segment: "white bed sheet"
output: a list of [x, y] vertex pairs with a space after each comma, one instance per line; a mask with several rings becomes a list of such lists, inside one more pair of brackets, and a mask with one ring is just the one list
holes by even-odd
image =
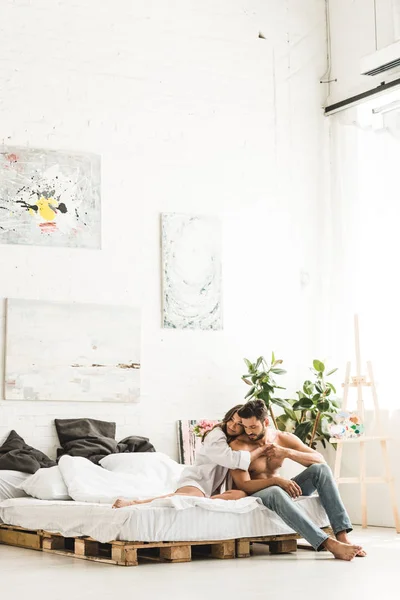
[[[143, 505], [113, 510], [110, 505], [85, 503], [73, 501], [46, 501], [29, 498], [10, 499], [0, 503], [0, 522], [32, 529], [43, 529], [47, 531], [61, 533], [64, 537], [89, 536], [101, 542], [108, 542], [112, 540], [145, 541], [193, 541], [227, 539], [292, 533], [292, 531], [276, 514], [265, 507], [252, 497], [242, 500], [243, 512], [226, 512], [220, 501], [198, 498], [182, 498], [174, 497]], [[296, 500], [300, 508], [320, 527], [328, 526], [329, 522], [317, 495]]]

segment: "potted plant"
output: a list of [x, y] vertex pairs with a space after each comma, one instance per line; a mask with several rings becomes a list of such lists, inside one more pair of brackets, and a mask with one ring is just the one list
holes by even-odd
[[338, 410], [340, 405], [338, 401], [332, 397], [332, 393], [337, 393], [334, 385], [325, 379], [336, 372], [336, 368], [326, 373], [324, 363], [316, 358], [311, 369], [314, 376], [313, 380], [307, 380], [303, 383], [302, 390], [297, 392], [298, 399], [289, 401], [290, 410], [283, 406], [284, 414], [280, 415], [276, 420], [278, 428], [283, 431], [291, 431], [305, 443], [314, 448], [319, 440], [325, 448], [330, 438], [329, 425], [335, 421], [333, 417]]
[[277, 429], [278, 426], [272, 406], [274, 404], [282, 408], [290, 414], [292, 412], [290, 403], [286, 400], [274, 396], [276, 389], [285, 389], [284, 387], [277, 385], [274, 379], [274, 375], [282, 375], [287, 372], [279, 366], [284, 362], [280, 359], [276, 359], [273, 351], [270, 363], [268, 363], [262, 355], [253, 363], [245, 357], [244, 361], [248, 369], [248, 373], [242, 376], [242, 380], [251, 387], [245, 397], [247, 400], [256, 399], [262, 399], [264, 402], [274, 424]]

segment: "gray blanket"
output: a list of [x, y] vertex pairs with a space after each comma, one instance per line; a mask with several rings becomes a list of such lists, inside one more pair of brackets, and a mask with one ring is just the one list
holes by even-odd
[[55, 424], [60, 443], [62, 447], [57, 450], [57, 459], [66, 454], [73, 456], [77, 456], [84, 457], [96, 464], [103, 458], [109, 454], [131, 452], [155, 452], [154, 446], [150, 443], [148, 438], [137, 436], [132, 436], [125, 438], [119, 442], [115, 441], [116, 424], [112, 422], [108, 422], [87, 418], [80, 418], [76, 419], [56, 419]]
[[12, 430], [4, 443], [0, 448], [0, 470], [9, 470], [20, 471], [26, 473], [34, 474], [40, 468], [56, 466], [56, 463], [43, 453], [25, 443], [24, 439], [17, 434], [16, 431]]

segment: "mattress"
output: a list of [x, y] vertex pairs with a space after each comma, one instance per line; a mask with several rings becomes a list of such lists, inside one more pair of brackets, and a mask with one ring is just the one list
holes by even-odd
[[[138, 506], [133, 506], [120, 509], [112, 509], [111, 505], [85, 503], [73, 501], [47, 501], [30, 498], [19, 498], [0, 502], [0, 522], [30, 529], [43, 529], [47, 531], [60, 533], [65, 537], [88, 536], [103, 543], [115, 540], [154, 542], [161, 541], [190, 541], [213, 540], [285, 534], [294, 532], [276, 514], [260, 504], [259, 499], [249, 498], [237, 501], [234, 512], [227, 510], [227, 503], [223, 501], [184, 497], [173, 497]], [[329, 526], [326, 514], [317, 496], [299, 498], [295, 501], [300, 509], [319, 527]], [[241, 505], [243, 510], [239, 512]]]

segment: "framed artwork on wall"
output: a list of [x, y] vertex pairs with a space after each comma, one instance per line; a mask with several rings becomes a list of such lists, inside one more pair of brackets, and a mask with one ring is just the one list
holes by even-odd
[[222, 313], [221, 224], [219, 219], [215, 217], [186, 215], [174, 213], [163, 213], [161, 217], [162, 263], [163, 307], [162, 323], [164, 328], [206, 330], [219, 330], [223, 328]]
[[0, 243], [99, 249], [101, 245], [100, 169], [100, 157], [92, 154], [82, 154], [63, 151], [17, 147], [3, 147], [0, 152]]
[[212, 429], [219, 421], [217, 420], [180, 420], [177, 422], [178, 448], [179, 462], [182, 464], [193, 465], [195, 460], [196, 453], [201, 444], [204, 433]]
[[130, 307], [41, 301], [20, 299], [7, 299], [6, 316], [5, 399], [10, 400], [87, 401], [118, 402], [138, 402], [140, 397], [141, 337], [141, 322], [139, 309]]

